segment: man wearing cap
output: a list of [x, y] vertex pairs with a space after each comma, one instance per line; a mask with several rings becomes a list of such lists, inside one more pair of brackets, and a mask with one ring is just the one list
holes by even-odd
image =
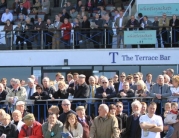
[[30, 113], [26, 111], [25, 108], [25, 102], [21, 101], [18, 101], [16, 104], [16, 110], [19, 110], [21, 112], [22, 116], [23, 117], [27, 115], [28, 114]]
[[64, 99], [62, 102], [63, 113], [59, 116], [58, 120], [59, 120], [64, 124], [66, 120], [68, 114], [71, 113], [75, 114], [76, 116], [76, 113], [72, 110], [71, 109], [71, 104], [69, 100], [68, 99]]
[[78, 122], [81, 123], [81, 124], [83, 128], [83, 138], [89, 138], [89, 135], [90, 127], [92, 124], [91, 117], [90, 116], [86, 116], [85, 111], [85, 110], [84, 106], [79, 106], [76, 108], [77, 118]]
[[18, 136], [18, 138], [43, 138], [42, 127], [42, 126], [39, 122], [35, 121], [35, 118], [33, 114], [27, 114], [24, 118], [23, 116], [23, 120], [25, 124], [23, 125], [21, 130]]
[[[85, 80], [86, 76], [82, 74], [80, 75], [79, 76], [78, 83], [75, 87], [74, 94], [73, 92], [74, 98], [88, 98], [89, 96], [89, 87], [86, 83]], [[82, 102], [84, 106], [88, 106], [86, 104], [86, 101], [82, 100], [81, 100], [81, 104]], [[75, 106], [73, 107], [71, 108], [74, 109], [77, 107]], [[80, 102], [79, 100], [76, 102]], [[76, 101], [72, 102], [75, 103], [75, 102]]]
[[47, 122], [42, 125], [42, 129], [44, 138], [61, 138], [62, 136], [61, 137], [61, 132], [63, 132], [63, 123], [57, 120], [57, 114], [53, 113], [52, 113], [50, 114], [49, 114], [48, 118], [48, 122]]

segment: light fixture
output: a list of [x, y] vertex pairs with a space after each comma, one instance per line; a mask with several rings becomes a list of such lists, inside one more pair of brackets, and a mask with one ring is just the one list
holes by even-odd
[[68, 59], [64, 59], [64, 66], [68, 66]]

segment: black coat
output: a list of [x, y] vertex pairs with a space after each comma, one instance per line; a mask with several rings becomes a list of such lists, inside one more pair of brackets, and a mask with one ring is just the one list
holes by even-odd
[[9, 125], [5, 128], [4, 126], [0, 126], [0, 137], [3, 133], [6, 134], [6, 138], [18, 138], [18, 133], [19, 133], [16, 126], [13, 124], [9, 123]]
[[[114, 88], [112, 87], [108, 87], [105, 92], [107, 93], [105, 94], [109, 95], [105, 98], [111, 98], [116, 97], [116, 93]], [[96, 98], [103, 98], [102, 95], [102, 94], [104, 91], [103, 86], [102, 86], [96, 89], [95, 99]]]
[[69, 93], [68, 94], [67, 90], [63, 90], [63, 91], [59, 89], [59, 90], [54, 93], [53, 96], [55, 99], [68, 99]]
[[[39, 95], [38, 92], [35, 92], [31, 97], [30, 95], [30, 99], [41, 100], [39, 99], [46, 100], [44, 99], [49, 99], [49, 96], [47, 92], [45, 91], [41, 92]], [[41, 96], [39, 98], [35, 98], [35, 96]]]
[[[87, 37], [90, 37], [90, 30], [89, 30], [90, 28], [90, 23], [87, 19], [86, 21], [82, 21], [82, 31], [81, 30], [82, 33], [87, 35]], [[89, 29], [83, 29], [84, 28], [89, 28]]]
[[52, 94], [52, 96], [55, 92], [54, 88], [50, 87], [46, 88], [43, 87], [43, 91], [47, 92], [48, 94]]
[[89, 96], [89, 90], [90, 92], [89, 86], [85, 83], [83, 83], [80, 87], [78, 84], [75, 88], [75, 90], [73, 94], [74, 96], [74, 98], [88, 98]]
[[18, 15], [19, 14], [22, 13], [22, 14], [27, 15], [27, 9], [23, 7], [22, 10], [19, 6], [16, 11]]
[[[130, 89], [126, 92], [126, 97], [135, 97], [134, 90]], [[123, 89], [121, 90], [117, 93], [117, 97], [121, 98], [120, 93], [125, 91]]]
[[59, 120], [64, 124], [66, 120], [67, 116], [67, 115], [71, 113], [77, 115], [75, 114], [77, 113], [72, 110], [68, 111], [70, 112], [64, 113], [63, 111], [62, 115], [61, 113], [58, 119]]
[[120, 115], [116, 115], [116, 117], [121, 119], [122, 121], [122, 127], [121, 131], [121, 135], [122, 137], [126, 129], [127, 123], [127, 121], [128, 115], [124, 113], [120, 114], [122, 115], [118, 114]]
[[[135, 30], [137, 26], [138, 28], [139, 26], [139, 24], [137, 20], [136, 19], [133, 21], [130, 20], [132, 19], [128, 20], [126, 27], [131, 27], [129, 26], [134, 25]], [[131, 30], [132, 30], [132, 28], [128, 29]]]
[[0, 101], [3, 100], [5, 100], [6, 99], [7, 91], [3, 90], [1, 94], [0, 95]]

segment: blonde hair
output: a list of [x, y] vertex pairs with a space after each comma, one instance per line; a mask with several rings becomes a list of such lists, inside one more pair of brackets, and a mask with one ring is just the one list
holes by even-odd
[[14, 110], [12, 114], [12, 116], [15, 112], [16, 113], [22, 117], [22, 113], [18, 110]]
[[171, 104], [171, 108], [173, 106], [177, 106], [178, 108], [178, 104], [176, 102], [172, 102]]
[[136, 84], [136, 85], [140, 85], [143, 91], [144, 90], [146, 89], [146, 86], [143, 80], [139, 80]]
[[171, 106], [171, 103], [167, 102], [166, 104], [165, 102], [165, 107], [168, 106], [172, 107]]
[[179, 76], [176, 75], [172, 77], [172, 81], [174, 81], [178, 83], [179, 86]]
[[60, 85], [66, 86], [64, 85], [66, 85], [64, 81], [59, 81], [58, 84], [58, 88], [59, 86]]
[[48, 111], [52, 111], [54, 114], [58, 115], [60, 111], [58, 106], [54, 105], [52, 105], [48, 110]]
[[6, 114], [5, 110], [4, 109], [0, 109], [0, 115], [2, 115], [2, 116]]
[[7, 119], [11, 120], [11, 116], [10, 115], [6, 113], [3, 118], [3, 119]]

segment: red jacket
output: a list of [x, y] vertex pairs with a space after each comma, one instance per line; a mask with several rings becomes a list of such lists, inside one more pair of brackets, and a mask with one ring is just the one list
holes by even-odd
[[31, 5], [30, 6], [30, 1], [29, 0], [25, 0], [27, 1], [23, 3], [23, 7], [27, 9], [27, 10], [30, 9]]
[[71, 23], [66, 23], [68, 24], [63, 23], [60, 27], [61, 30], [62, 28], [66, 27], [66, 30], [63, 30], [63, 39], [66, 40], [70, 40], [71, 32], [71, 27], [72, 29]]
[[[35, 121], [34, 120], [32, 131], [32, 135], [28, 137], [31, 138], [43, 138], [42, 127], [42, 126], [39, 122]], [[26, 132], [27, 134], [26, 130], [27, 132], [28, 126], [24, 124], [22, 127], [20, 132], [19, 133], [18, 138], [22, 138], [27, 137]]]

